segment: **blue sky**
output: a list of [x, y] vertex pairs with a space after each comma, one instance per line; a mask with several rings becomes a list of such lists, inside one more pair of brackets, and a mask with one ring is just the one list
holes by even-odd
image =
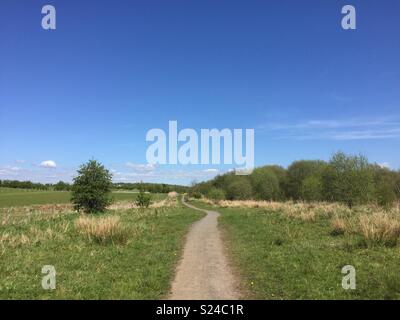
[[[400, 3], [396, 0], [263, 1], [207, 0], [180, 1], [170, 0], [25, 1], [21, 0], [1, 0], [0, 8], [0, 179], [29, 179], [45, 182], [70, 180], [79, 164], [91, 158], [97, 158], [115, 173], [115, 181], [152, 181], [178, 183], [207, 179], [229, 168], [225, 166], [146, 166], [146, 132], [153, 128], [167, 129], [169, 120], [177, 120], [179, 129], [226, 128], [255, 128], [255, 165], [278, 164], [285, 166], [298, 159], [327, 159], [337, 150], [353, 153], [363, 153], [372, 161], [398, 169], [400, 165]], [[354, 5], [357, 11], [357, 30], [342, 30], [341, 25], [341, 8], [348, 3]], [[57, 30], [41, 29], [41, 7], [46, 4], [54, 5], [57, 11]]]

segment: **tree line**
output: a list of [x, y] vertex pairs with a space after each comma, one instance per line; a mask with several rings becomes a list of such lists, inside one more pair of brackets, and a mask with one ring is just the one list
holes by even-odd
[[[189, 187], [185, 186], [168, 184], [148, 183], [143, 183], [112, 183], [110, 187], [114, 190], [142, 190], [142, 188], [145, 192], [156, 193], [168, 193], [172, 191], [175, 191], [179, 193], [184, 193], [188, 191]], [[0, 187], [14, 188], [23, 189], [46, 190], [63, 191], [72, 191], [72, 184], [66, 182], [60, 181], [54, 184], [50, 184], [36, 183], [29, 181], [7, 180], [0, 180]]]
[[249, 176], [240, 176], [232, 172], [217, 176], [213, 180], [197, 184], [191, 187], [191, 196], [198, 197], [202, 195], [215, 200], [245, 200], [250, 199], [280, 201], [292, 200], [297, 201], [318, 201], [341, 202], [346, 204], [350, 207], [360, 204], [374, 203], [384, 206], [388, 206], [400, 200], [400, 171], [396, 171], [368, 162], [367, 158], [361, 155], [349, 155], [342, 152], [336, 152], [329, 161], [315, 160], [304, 160], [296, 161], [286, 168], [275, 165], [269, 165], [257, 168]]

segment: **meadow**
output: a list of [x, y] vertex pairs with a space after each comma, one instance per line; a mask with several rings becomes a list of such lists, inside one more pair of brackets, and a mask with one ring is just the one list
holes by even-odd
[[[298, 203], [288, 202], [284, 203], [261, 201], [221, 201], [217, 203], [206, 201], [195, 201], [196, 205], [217, 210], [221, 213], [219, 223], [224, 235], [231, 261], [242, 281], [242, 288], [247, 298], [264, 299], [400, 299], [400, 213], [398, 208], [393, 208], [389, 211], [383, 211], [380, 207], [362, 206], [351, 209], [344, 205], [333, 203]], [[342, 266], [351, 265], [356, 268], [356, 290], [344, 290], [342, 286]]]
[[[183, 244], [185, 235], [189, 225], [201, 217], [202, 213], [183, 207], [176, 197], [161, 200], [161, 195], [148, 209], [138, 208], [126, 201], [118, 203], [118, 208], [109, 208], [105, 213], [92, 215], [77, 214], [70, 204], [52, 204], [7, 208], [0, 209], [0, 299], [159, 299], [167, 296], [170, 284]], [[41, 271], [44, 265], [54, 265], [56, 272], [56, 290], [44, 290], [41, 285], [43, 275]], [[17, 203], [36, 202], [45, 199], [49, 192], [21, 192], [29, 198], [13, 197], [25, 200]], [[117, 193], [123, 199], [131, 199], [132, 194]], [[51, 199], [57, 202], [66, 199], [61, 196]]]
[[[64, 204], [70, 202], [71, 193], [67, 191], [45, 191], [29, 189], [5, 188], [0, 188], [0, 208], [18, 206], [23, 206], [47, 204]], [[121, 191], [114, 191], [112, 195], [116, 201], [134, 201], [138, 193], [134, 191]], [[155, 200], [159, 200], [166, 197], [166, 194], [157, 193], [152, 195]]]

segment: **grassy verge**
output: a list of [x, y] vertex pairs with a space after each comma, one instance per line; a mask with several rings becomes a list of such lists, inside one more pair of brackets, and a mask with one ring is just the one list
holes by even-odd
[[[328, 206], [325, 213], [315, 213], [303, 206], [284, 205], [285, 213], [278, 209], [264, 208], [226, 208], [216, 207], [196, 201], [194, 205], [204, 208], [213, 208], [221, 213], [220, 221], [232, 260], [239, 271], [243, 286], [248, 294], [248, 298], [265, 299], [400, 299], [400, 246], [374, 240], [373, 245], [362, 229], [352, 232], [348, 226], [345, 232], [338, 232], [335, 227], [337, 212], [328, 212], [332, 207]], [[356, 290], [343, 290], [341, 268], [346, 265], [353, 265], [356, 270]], [[375, 214], [371, 212], [367, 214], [363, 213], [351, 212], [352, 218], [348, 221], [362, 222], [365, 217], [373, 218]], [[371, 224], [376, 232], [380, 230], [376, 224]], [[341, 209], [332, 205], [333, 211]], [[317, 206], [316, 211], [324, 209]]]
[[[164, 297], [168, 292], [169, 285], [183, 245], [184, 237], [190, 224], [201, 217], [202, 213], [179, 206], [175, 207], [146, 209], [114, 210], [102, 215], [83, 219], [76, 213], [50, 214], [36, 214], [30, 218], [22, 217], [0, 225], [0, 299], [158, 299]], [[41, 270], [44, 265], [53, 265], [56, 270], [57, 290], [43, 290], [41, 286], [42, 277]]]

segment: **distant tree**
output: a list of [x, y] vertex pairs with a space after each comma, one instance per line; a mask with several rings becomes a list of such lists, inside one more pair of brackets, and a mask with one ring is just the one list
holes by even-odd
[[225, 198], [225, 193], [222, 189], [218, 189], [218, 188], [213, 187], [208, 191], [207, 196], [207, 198], [218, 201], [219, 200], [224, 200]]
[[194, 198], [195, 199], [201, 199], [202, 197], [202, 193], [195, 191], [191, 193], [190, 192], [190, 196]]
[[398, 198], [397, 192], [400, 180], [398, 180], [398, 175], [396, 172], [392, 171], [387, 168], [383, 168], [376, 165], [374, 168], [375, 193], [377, 203], [382, 206], [387, 207], [391, 206]]
[[269, 167], [262, 167], [254, 169], [250, 177], [253, 190], [256, 198], [260, 200], [279, 200], [280, 196], [280, 187], [278, 178], [273, 170]]
[[69, 191], [71, 187], [70, 186], [70, 185], [62, 181], [60, 181], [53, 186], [53, 187], [55, 191]]
[[82, 165], [78, 171], [78, 175], [73, 179], [72, 194], [71, 200], [77, 210], [82, 210], [87, 213], [103, 212], [108, 205], [112, 203], [111, 193], [112, 187], [112, 175], [104, 166], [95, 160], [91, 160]]
[[324, 188], [324, 193], [327, 201], [337, 201], [346, 203], [350, 207], [357, 204], [362, 204], [370, 202], [374, 199], [374, 180], [373, 169], [364, 156], [355, 156], [347, 155], [342, 152], [334, 154], [322, 176]]
[[287, 180], [286, 191], [287, 197], [291, 198], [295, 200], [301, 199], [301, 192], [303, 181], [308, 177], [314, 174], [318, 174], [320, 172], [326, 167], [326, 163], [324, 161], [314, 160], [302, 160], [300, 161], [296, 161], [291, 164], [288, 168], [287, 175]]
[[323, 195], [323, 184], [321, 175], [317, 174], [315, 174], [305, 178], [302, 183], [300, 192], [301, 196], [301, 199], [308, 201], [319, 201], [323, 200], [324, 196]]
[[247, 176], [236, 176], [236, 179], [235, 179], [228, 185], [226, 193], [226, 198], [229, 200], [243, 200], [250, 199], [252, 198], [253, 192], [251, 184]]
[[279, 195], [277, 200], [284, 200], [286, 199], [287, 179], [287, 170], [281, 166], [275, 165], [270, 165], [265, 167], [268, 168], [275, 174], [278, 179], [279, 185]]

